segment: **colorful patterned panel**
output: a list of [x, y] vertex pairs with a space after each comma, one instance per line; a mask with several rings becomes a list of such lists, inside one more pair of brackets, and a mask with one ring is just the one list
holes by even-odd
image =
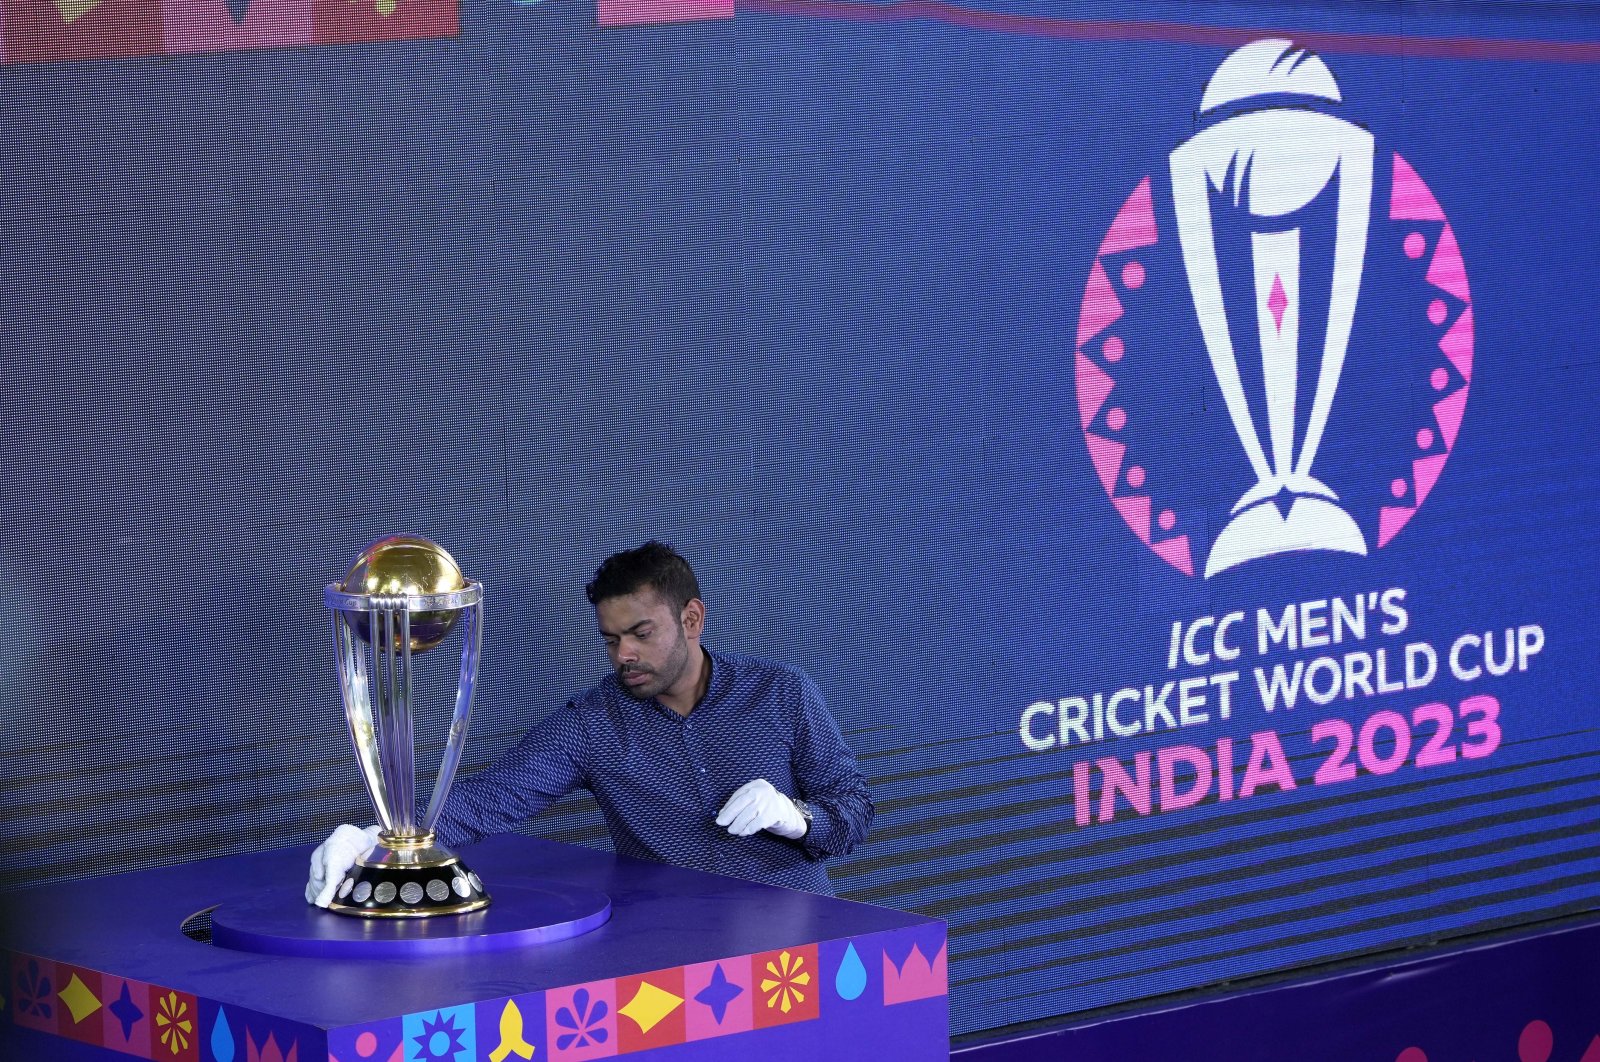
[[897, 932], [886, 944], [882, 955], [883, 1001], [886, 1006], [948, 995], [947, 942], [943, 936], [916, 929]]
[[0, 6], [0, 20], [4, 26], [3, 59], [8, 62], [75, 60], [160, 54], [163, 50], [161, 0], [5, 0]]
[[536, 1058], [543, 1059], [548, 1056], [546, 1033], [544, 992], [537, 992], [512, 997], [497, 1004], [478, 1006], [476, 1032], [480, 1058], [486, 1058], [490, 1062], [527, 1062]]
[[732, 19], [735, 14], [734, 0], [598, 0], [598, 19], [601, 26], [620, 26], [723, 19]]
[[194, 996], [172, 990], [152, 987], [151, 999], [153, 1020], [151, 1057], [176, 1062], [200, 1062], [198, 1004]]
[[760, 1028], [816, 1019], [820, 1013], [820, 978], [817, 945], [806, 946], [761, 953], [752, 957], [756, 991], [753, 1007], [755, 1027]]
[[7, 63], [186, 54], [317, 44], [378, 42], [453, 37], [459, 35], [459, 0], [0, 0], [0, 60]]
[[613, 979], [552, 990], [546, 993], [546, 1025], [551, 1059], [569, 1062], [614, 1056], [618, 1053], [617, 1034], [616, 983]]
[[[329, 1062], [511, 1062], [547, 1059], [565, 1062], [637, 1054], [719, 1037], [750, 1034], [750, 1057], [760, 1057], [762, 1030], [810, 1022], [820, 1023], [822, 1037], [855, 1036], [892, 1005], [946, 995], [946, 934], [943, 924], [934, 924], [693, 964], [476, 1003], [469, 1024], [476, 1034], [476, 1048], [442, 1034], [441, 1011], [406, 1015], [404, 1055], [396, 1055], [395, 1019], [335, 1030], [329, 1036]], [[466, 1017], [453, 1016], [452, 1028], [468, 1028]], [[416, 1037], [430, 1029], [425, 1043]]]
[[753, 1001], [755, 997], [749, 956], [683, 967], [686, 1001], [686, 1036], [690, 1041], [748, 1031], [753, 1028]]
[[402, 1020], [405, 1062], [468, 1062], [479, 1057], [476, 1048], [476, 1023], [473, 1005], [466, 1005], [407, 1015]]
[[155, 1062], [358, 1062], [570, 1062], [644, 1053], [714, 1038], [749, 1034], [752, 1057], [760, 1055], [763, 1030], [818, 1021], [822, 1036], [852, 1035], [895, 1004], [945, 995], [945, 930], [941, 923], [722, 959], [408, 1014], [324, 1032], [264, 1013], [34, 956], [0, 954], [1, 968], [10, 970], [2, 1004], [16, 1024]]
[[96, 1046], [103, 1046], [104, 1035], [102, 975], [97, 972], [69, 966], [65, 964], [57, 964], [57, 977], [56, 1000], [60, 1005], [58, 1019], [58, 1034]]
[[459, 32], [459, 5], [457, 0], [313, 0], [313, 43], [319, 44], [388, 41], [457, 36]]
[[304, 1062], [315, 1059], [320, 1062], [321, 1041], [307, 1030], [269, 1015], [235, 1006], [223, 1006], [203, 997], [199, 1002], [202, 1062]]
[[150, 986], [142, 982], [132, 981], [107, 974], [102, 977], [102, 999], [105, 1004], [101, 1012], [102, 1034], [101, 1043], [104, 1047], [141, 1058], [151, 1058], [151, 1030], [153, 1026]]
[[165, 50], [172, 54], [300, 45], [310, 43], [313, 35], [312, 0], [164, 0], [162, 21]]
[[[376, 1049], [379, 1037], [370, 1030], [342, 1030], [345, 1039], [331, 1055], [322, 1030], [168, 988], [25, 954], [0, 954], [0, 967], [11, 971], [3, 997], [11, 1004], [4, 1011], [15, 1024], [151, 1062], [320, 1062], [324, 1055], [337, 1062], [405, 1062], [395, 1049], [381, 1055]], [[390, 1047], [398, 1048], [401, 1019], [394, 1019]]]
[[10, 962], [10, 990], [13, 1020], [16, 1024], [43, 1032], [56, 1033], [58, 1028], [59, 1003], [54, 999], [58, 982], [55, 964], [32, 956], [13, 955]]
[[671, 969], [617, 979], [619, 1054], [684, 1043], [686, 1036], [684, 970], [681, 966]]
[[328, 1036], [328, 1062], [404, 1062], [405, 1053], [403, 1024], [399, 1017], [361, 1025], [332, 1030]]

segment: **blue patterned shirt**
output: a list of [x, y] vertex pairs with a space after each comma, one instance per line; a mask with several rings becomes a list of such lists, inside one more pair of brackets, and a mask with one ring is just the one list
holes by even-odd
[[[588, 789], [599, 804], [617, 853], [831, 896], [833, 890], [820, 861], [849, 852], [866, 837], [874, 811], [865, 780], [814, 684], [795, 668], [749, 656], [707, 652], [711, 672], [706, 694], [686, 718], [652, 699], [640, 701], [627, 695], [612, 674], [540, 722], [489, 768], [453, 786], [435, 830], [441, 843], [454, 847], [515, 826], [576, 788]], [[763, 831], [746, 838], [733, 837], [713, 820], [735, 790], [755, 778], [765, 778], [781, 793], [808, 802], [814, 816], [808, 832], [797, 842]]]

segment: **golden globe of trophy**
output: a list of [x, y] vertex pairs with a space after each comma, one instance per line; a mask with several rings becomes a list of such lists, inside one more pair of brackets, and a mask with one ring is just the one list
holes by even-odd
[[[464, 913], [485, 907], [491, 901], [480, 880], [452, 853], [435, 843], [434, 827], [452, 783], [464, 746], [476, 677], [482, 622], [482, 585], [466, 579], [452, 557], [437, 544], [419, 537], [393, 536], [374, 542], [361, 553], [343, 580], [326, 587], [323, 600], [333, 613], [335, 650], [346, 717], [362, 776], [380, 825], [379, 844], [353, 867], [338, 887], [330, 911], [369, 918], [411, 918]], [[444, 644], [458, 628], [461, 633], [461, 651], [453, 711], [443, 759], [425, 812], [419, 812], [415, 779], [417, 659]]]

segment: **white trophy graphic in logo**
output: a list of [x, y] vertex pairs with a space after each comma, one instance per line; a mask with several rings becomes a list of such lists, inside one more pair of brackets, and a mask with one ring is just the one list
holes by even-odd
[[1323, 60], [1283, 39], [1248, 43], [1225, 58], [1201, 91], [1195, 132], [1137, 181], [1112, 218], [1085, 278], [1071, 357], [1079, 428], [1098, 483], [1126, 527], [1162, 562], [1188, 577], [1236, 572], [1256, 560], [1319, 550], [1336, 562], [1388, 548], [1434, 492], [1458, 439], [1473, 378], [1475, 345], [1473, 301], [1460, 245], [1446, 212], [1411, 161], [1348, 117], [1341, 89]]
[[[1285, 552], [1319, 549], [1366, 555], [1368, 543], [1335, 492], [1311, 471], [1339, 386], [1360, 293], [1372, 204], [1375, 145], [1372, 134], [1347, 120], [1310, 108], [1315, 101], [1341, 102], [1340, 90], [1327, 66], [1316, 56], [1282, 39], [1256, 41], [1230, 54], [1209, 81], [1202, 96], [1200, 119], [1223, 116], [1177, 147], [1170, 156], [1171, 187], [1180, 246], [1201, 334], [1230, 419], [1256, 479], [1236, 502], [1206, 561], [1206, 577], [1248, 561]], [[1253, 318], [1260, 344], [1260, 391], [1252, 404], [1229, 327], [1212, 206], [1212, 195], [1223, 197], [1247, 219], [1254, 288]], [[1292, 217], [1326, 194], [1334, 196], [1335, 223], [1329, 304], [1303, 315], [1307, 244]], [[1323, 335], [1301, 335], [1305, 316], [1326, 321]], [[1301, 412], [1303, 378], [1310, 387], [1310, 413]]]

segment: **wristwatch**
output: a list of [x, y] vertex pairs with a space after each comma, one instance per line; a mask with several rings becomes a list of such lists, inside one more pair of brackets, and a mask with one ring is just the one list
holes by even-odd
[[805, 801], [796, 797], [792, 802], [794, 806], [804, 821], [808, 833], [813, 821], [813, 811], [810, 805]]

